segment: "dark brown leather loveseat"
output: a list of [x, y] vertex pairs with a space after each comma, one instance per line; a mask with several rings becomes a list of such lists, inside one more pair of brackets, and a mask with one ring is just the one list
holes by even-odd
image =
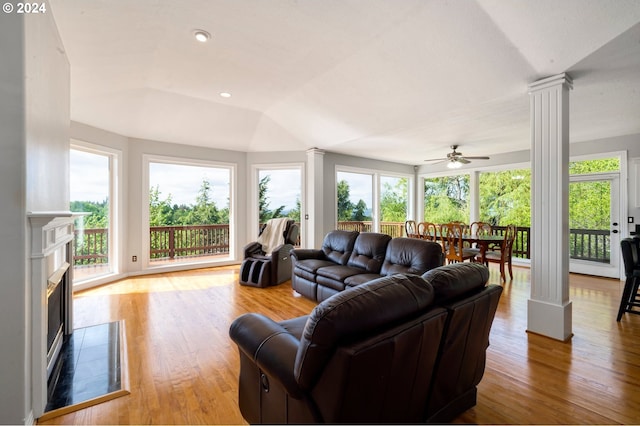
[[320, 302], [348, 288], [357, 286], [374, 279], [398, 273], [413, 274], [421, 274], [429, 270], [442, 265], [444, 260], [441, 247], [438, 243], [412, 238], [392, 238], [386, 234], [365, 232], [334, 230], [325, 236], [321, 249], [293, 249], [290, 253], [293, 264], [292, 281], [293, 289], [307, 298]]
[[239, 404], [243, 417], [250, 423], [390, 423], [449, 422], [476, 403], [476, 388], [483, 375], [490, 330], [502, 290], [498, 285], [485, 286], [490, 274], [483, 264], [461, 263], [437, 268], [422, 275], [390, 275], [346, 290], [317, 305], [309, 316], [278, 322], [256, 313], [245, 314], [234, 321], [230, 328], [230, 336], [238, 346], [240, 355]]

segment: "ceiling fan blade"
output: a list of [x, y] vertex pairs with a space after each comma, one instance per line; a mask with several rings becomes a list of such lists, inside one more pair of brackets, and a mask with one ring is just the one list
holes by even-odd
[[422, 161], [429, 162], [435, 162], [432, 164], [435, 164], [439, 162], [447, 161], [449, 159], [447, 158], [440, 158], [436, 159], [427, 159]]
[[467, 159], [478, 160], [487, 160], [491, 158], [487, 156], [464, 156], [463, 158]]
[[456, 161], [463, 164], [468, 164], [472, 162], [467, 159], [468, 158], [473, 158], [471, 157], [459, 157], [454, 161]]

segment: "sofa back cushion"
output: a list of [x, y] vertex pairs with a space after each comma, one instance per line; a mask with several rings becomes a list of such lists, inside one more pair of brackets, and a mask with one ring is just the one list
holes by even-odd
[[441, 246], [434, 242], [413, 238], [394, 238], [388, 244], [384, 261], [381, 270], [381, 275], [390, 275], [398, 273], [420, 275], [443, 264], [443, 256]]
[[379, 273], [381, 269], [384, 258], [387, 251], [387, 246], [392, 237], [386, 234], [366, 232], [368, 233], [360, 233], [356, 239], [354, 247], [348, 262], [348, 266], [359, 268], [364, 270], [369, 273]]
[[380, 331], [416, 316], [433, 302], [434, 296], [433, 288], [423, 279], [416, 275], [411, 276], [395, 275], [380, 278], [341, 292], [322, 302], [314, 308], [307, 321], [301, 338], [294, 369], [295, 378], [301, 388], [309, 390], [321, 374], [328, 360], [338, 346]]
[[327, 259], [339, 265], [346, 265], [346, 264], [350, 257], [354, 246], [355, 241], [359, 233], [356, 231], [351, 231], [335, 230], [330, 232], [325, 236], [321, 250], [323, 251], [326, 258]]
[[454, 299], [485, 287], [489, 277], [489, 269], [484, 265], [479, 263], [467, 262], [442, 266], [428, 271], [421, 276], [434, 287], [435, 295], [435, 303], [440, 304], [446, 303]]

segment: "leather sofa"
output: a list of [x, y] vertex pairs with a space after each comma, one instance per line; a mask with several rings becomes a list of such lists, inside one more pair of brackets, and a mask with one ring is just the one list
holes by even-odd
[[249, 423], [439, 423], [449, 422], [476, 403], [476, 389], [483, 375], [490, 330], [502, 290], [498, 285], [486, 285], [489, 275], [487, 267], [476, 263], [460, 263], [436, 268], [421, 276], [400, 274], [383, 277], [343, 291], [318, 304], [308, 316], [277, 322], [257, 313], [244, 314], [236, 319], [230, 327], [230, 337], [238, 345], [240, 355], [239, 406], [244, 419]]
[[441, 246], [434, 242], [412, 238], [392, 238], [386, 234], [365, 232], [334, 230], [325, 236], [321, 249], [294, 249], [290, 252], [293, 265], [292, 278], [292, 286], [295, 291], [308, 298], [320, 302], [348, 288], [354, 287], [383, 276], [387, 276], [398, 273], [413, 274], [421, 274], [429, 270], [442, 265], [444, 261]]

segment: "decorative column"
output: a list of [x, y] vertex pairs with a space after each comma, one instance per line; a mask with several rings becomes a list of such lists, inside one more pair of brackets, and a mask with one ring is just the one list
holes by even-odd
[[537, 81], [529, 85], [531, 116], [531, 169], [532, 173], [531, 250], [531, 296], [528, 302], [528, 331], [564, 341], [569, 340], [572, 335], [572, 304], [569, 298], [569, 216], [568, 201], [569, 179], [568, 169], [569, 159], [569, 91], [572, 87], [572, 79], [564, 73]]
[[324, 151], [316, 148], [307, 149], [307, 166], [305, 214], [301, 219], [305, 221], [306, 239], [304, 241], [306, 248], [320, 248], [324, 238], [323, 213], [324, 191]]

